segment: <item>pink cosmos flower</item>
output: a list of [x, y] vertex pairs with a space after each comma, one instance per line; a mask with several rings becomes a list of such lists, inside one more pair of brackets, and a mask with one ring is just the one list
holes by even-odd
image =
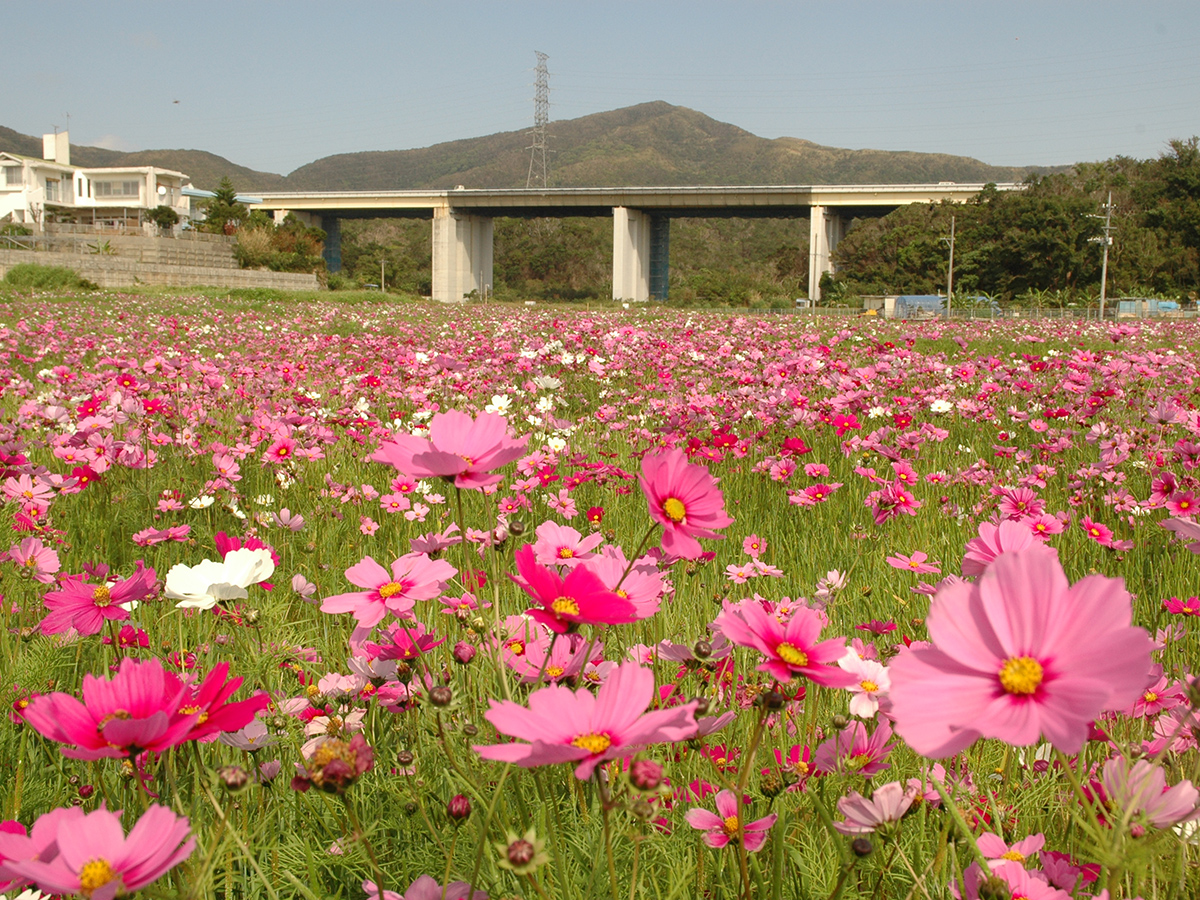
[[297, 445], [295, 440], [287, 437], [280, 437], [273, 442], [266, 451], [263, 456], [264, 463], [282, 464], [290, 461], [295, 454]]
[[1133, 702], [1147, 684], [1152, 644], [1146, 632], [1131, 625], [1131, 600], [1121, 580], [1095, 575], [1069, 586], [1055, 553], [1040, 545], [999, 555], [975, 584], [953, 584], [938, 591], [926, 621], [932, 646], [902, 651], [890, 665], [892, 711], [900, 734], [921, 755], [943, 757], [957, 753], [981, 737], [997, 738], [1022, 747], [1032, 744], [1042, 735], [1063, 752], [1076, 753], [1088, 736], [1088, 723], [1106, 709], [1119, 709]]
[[60, 583], [59, 590], [47, 593], [42, 599], [50, 612], [39, 625], [44, 634], [59, 634], [73, 628], [81, 635], [94, 635], [102, 630], [105, 622], [110, 620], [121, 621], [128, 619], [131, 614], [126, 604], [144, 599], [155, 591], [157, 578], [154, 568], [146, 569], [140, 559], [136, 564], [135, 574], [128, 579], [96, 584], [87, 583], [83, 575], [69, 576]]
[[[1005, 861], [995, 868], [986, 870], [975, 862], [963, 872], [963, 900], [984, 900], [996, 895], [990, 886], [985, 887], [992, 876], [1003, 882], [1011, 897], [1023, 900], [1071, 900], [1071, 895], [1050, 885], [1025, 869], [1020, 863]], [[958, 888], [952, 882], [952, 893], [958, 895]]]
[[568, 567], [573, 567], [583, 560], [592, 558], [596, 547], [604, 541], [604, 534], [597, 532], [585, 537], [575, 529], [568, 526], [561, 526], [551, 521], [545, 521], [536, 530], [537, 541], [533, 545], [538, 563], [544, 566], [558, 565]]
[[891, 767], [887, 760], [891, 749], [886, 745], [893, 733], [887, 721], [881, 717], [874, 731], [868, 735], [865, 725], [859, 721], [855, 721], [817, 747], [813, 759], [816, 770], [821, 774], [842, 773], [854, 773], [870, 776]]
[[35, 833], [42, 819], [53, 817], [58, 854], [48, 860], [40, 858], [6, 859], [3, 865], [15, 874], [32, 882], [45, 892], [82, 895], [93, 900], [107, 900], [142, 889], [189, 857], [196, 843], [190, 836], [189, 820], [155, 803], [149, 807], [126, 836], [120, 824], [120, 813], [112, 813], [103, 807], [91, 813], [67, 817], [57, 810], [46, 814], [34, 826]]
[[30, 884], [30, 879], [7, 867], [6, 863], [33, 859], [49, 863], [58, 855], [57, 837], [60, 826], [65, 822], [68, 828], [84, 817], [84, 810], [71, 806], [53, 810], [39, 817], [28, 832], [19, 822], [12, 820], [0, 822], [0, 890], [5, 891]]
[[499, 732], [519, 738], [521, 742], [473, 747], [485, 759], [511, 762], [526, 768], [563, 762], [576, 762], [575, 777], [586, 781], [601, 762], [629, 756], [647, 744], [680, 742], [696, 735], [695, 701], [655, 712], [644, 712], [655, 697], [653, 673], [635, 663], [629, 661], [616, 667], [594, 696], [587, 688], [576, 690], [554, 685], [534, 691], [529, 695], [527, 708], [510, 701], [491, 701], [491, 709], [484, 715]]
[[1176, 518], [1164, 519], [1161, 526], [1172, 532], [1181, 540], [1191, 542], [1186, 545], [1188, 550], [1194, 554], [1200, 554], [1200, 524], [1190, 519]]
[[978, 847], [983, 856], [988, 859], [989, 868], [996, 869], [1008, 862], [1015, 862], [1023, 866], [1028, 858], [1042, 850], [1046, 840], [1043, 834], [1035, 834], [1016, 842], [1010, 846], [999, 835], [985, 831], [976, 841]]
[[1144, 823], [1161, 830], [1181, 822], [1190, 821], [1200, 817], [1200, 794], [1190, 781], [1185, 779], [1168, 790], [1163, 769], [1146, 759], [1141, 759], [1132, 764], [1121, 757], [1115, 757], [1105, 763], [1101, 777], [1101, 784], [1118, 818], [1132, 812], [1135, 825]]
[[514, 555], [519, 576], [508, 576], [541, 606], [528, 609], [528, 615], [558, 633], [566, 633], [581, 624], [620, 624], [636, 621], [639, 617], [637, 608], [628, 600], [607, 589], [597, 575], [585, 566], [578, 566], [570, 570], [564, 579], [556, 570], [537, 564], [533, 545], [526, 544]]
[[991, 522], [980, 523], [977, 537], [967, 542], [965, 555], [962, 564], [962, 573], [965, 578], [981, 574], [991, 562], [1004, 552], [1022, 550], [1035, 545], [1036, 540], [1029, 528], [1010, 520], [1004, 520], [998, 524]]
[[844, 637], [817, 642], [823, 623], [820, 613], [808, 607], [798, 607], [785, 624], [766, 610], [760, 601], [746, 600], [736, 604], [726, 601], [723, 610], [714, 623], [730, 642], [760, 651], [767, 659], [756, 668], [785, 683], [797, 674], [819, 684], [835, 687], [847, 687], [857, 681], [855, 676], [836, 667], [836, 662], [846, 654]]
[[429, 440], [400, 432], [384, 443], [369, 459], [392, 465], [401, 473], [415, 478], [434, 477], [453, 479], [457, 488], [480, 490], [501, 480], [500, 474], [488, 474], [521, 456], [525, 450], [527, 435], [516, 441], [508, 436], [508, 419], [498, 414], [482, 413], [475, 419], [464, 413], [454, 410], [434, 415], [429, 423]]
[[148, 751], [161, 752], [186, 741], [202, 738], [219, 731], [240, 729], [268, 704], [270, 698], [264, 694], [234, 704], [225, 702], [241, 684], [240, 677], [227, 681], [228, 663], [218, 664], [195, 692], [173, 674], [165, 671], [157, 658], [142, 662], [126, 656], [110, 681], [85, 673], [82, 688], [83, 702], [68, 694], [59, 692], [36, 697], [24, 711], [25, 719], [41, 736], [76, 747], [62, 749], [65, 756], [80, 759], [120, 758]]
[[12, 545], [4, 557], [12, 561], [29, 573], [33, 580], [46, 584], [54, 582], [54, 574], [60, 570], [60, 562], [56, 551], [45, 546], [40, 538], [28, 537], [21, 540], [19, 544]]
[[846, 819], [833, 825], [838, 831], [847, 835], [872, 833], [881, 826], [900, 821], [915, 800], [916, 793], [898, 782], [890, 782], [875, 789], [869, 801], [856, 791], [838, 800], [837, 808]]
[[861, 718], [873, 718], [878, 711], [880, 698], [886, 695], [890, 687], [890, 678], [887, 667], [877, 661], [862, 658], [854, 649], [848, 649], [843, 657], [838, 660], [838, 665], [857, 680], [848, 687], [852, 694], [849, 709], [851, 715]]
[[411, 552], [393, 561], [390, 572], [368, 555], [345, 571], [347, 580], [366, 590], [336, 595], [326, 598], [321, 605], [321, 611], [334, 614], [352, 612], [360, 628], [369, 629], [382, 621], [389, 612], [402, 617], [415, 606], [415, 601], [433, 599], [441, 592], [443, 583], [456, 575], [458, 570], [445, 560], [434, 560], [424, 553]]
[[724, 537], [713, 530], [726, 527], [734, 521], [725, 514], [723, 493], [716, 487], [716, 480], [704, 465], [690, 464], [684, 451], [674, 448], [643, 457], [640, 484], [647, 500], [651, 518], [663, 527], [662, 548], [668, 554], [685, 559], [698, 559], [703, 551], [697, 538], [718, 539]]
[[469, 883], [460, 881], [448, 883], [444, 888], [431, 876], [424, 874], [416, 879], [403, 894], [389, 890], [380, 890], [375, 883], [369, 880], [363, 880], [362, 888], [367, 895], [367, 900], [489, 900], [486, 892], [479, 890], [472, 891]]
[[716, 813], [698, 807], [690, 809], [685, 816], [687, 823], [695, 829], [705, 831], [702, 839], [708, 847], [718, 849], [738, 840], [740, 835], [747, 852], [757, 852], [764, 846], [770, 828], [776, 823], [778, 816], [774, 813], [751, 822], [742, 823], [739, 815], [741, 811], [735, 794], [728, 790], [720, 790], [715, 797]]
[[921, 551], [916, 551], [910, 556], [899, 554], [887, 557], [886, 561], [894, 568], [911, 571], [916, 574], [922, 574], [931, 573], [940, 574], [940, 563], [927, 563], [928, 555]]
[[664, 588], [664, 581], [656, 561], [648, 555], [638, 558], [631, 567], [622, 549], [616, 545], [606, 545], [599, 554], [590, 558], [583, 565], [598, 576], [604, 586], [635, 606], [638, 620], [650, 617], [658, 611]]
[[766, 549], [767, 543], [756, 534], [752, 534], [743, 540], [743, 551], [753, 558], [758, 559]]
[[1080, 526], [1091, 539], [1102, 546], [1111, 546], [1113, 542], [1113, 533], [1110, 528], [1087, 517], [1083, 517], [1080, 522]]

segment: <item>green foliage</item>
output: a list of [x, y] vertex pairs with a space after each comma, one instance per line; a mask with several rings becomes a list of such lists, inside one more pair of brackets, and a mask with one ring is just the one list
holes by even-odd
[[325, 263], [321, 254], [326, 235], [323, 230], [306, 226], [293, 216], [289, 216], [282, 225], [276, 226], [261, 210], [255, 210], [248, 217], [244, 227], [238, 231], [234, 251], [235, 257], [243, 268], [264, 268], [281, 272], [310, 272], [323, 270]]
[[32, 234], [31, 230], [20, 224], [10, 222], [0, 226], [0, 236], [28, 236]]
[[64, 267], [46, 266], [29, 263], [24, 263], [11, 267], [1, 282], [6, 288], [22, 291], [96, 290], [96, 285], [84, 279], [74, 270]]
[[236, 200], [237, 193], [229, 177], [223, 177], [218, 188], [215, 192], [216, 196], [207, 203], [205, 220], [200, 224], [200, 230], [211, 233], [222, 234], [232, 234], [247, 217], [247, 208]]
[[172, 207], [164, 205], [159, 205], [148, 211], [146, 215], [149, 220], [158, 226], [161, 230], [168, 230], [175, 226], [179, 222], [180, 216]]

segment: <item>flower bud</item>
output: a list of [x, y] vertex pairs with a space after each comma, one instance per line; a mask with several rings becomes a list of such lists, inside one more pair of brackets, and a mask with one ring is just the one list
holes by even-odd
[[243, 616], [245, 622], [250, 625], [254, 625], [257, 624], [260, 618], [260, 610], [253, 608], [246, 611]]
[[634, 760], [629, 770], [630, 782], [639, 790], [647, 792], [656, 790], [663, 783], [663, 768], [658, 762], [648, 759]]
[[86, 800], [93, 796], [95, 792], [94, 786], [90, 784], [85, 784], [78, 787], [78, 795], [81, 799]]
[[525, 532], [526, 527], [523, 521], [519, 519], [513, 519], [508, 522], [507, 527], [509, 533], [514, 536], [520, 536]]
[[873, 846], [869, 839], [865, 837], [857, 837], [851, 843], [851, 849], [856, 856], [863, 857], [870, 855], [873, 851]]
[[466, 820], [469, 816], [471, 812], [471, 805], [469, 799], [464, 795], [460, 794], [456, 794], [449, 801], [447, 807], [447, 815], [454, 823], [460, 823]]
[[526, 866], [531, 862], [535, 854], [535, 846], [530, 842], [523, 839], [519, 839], [509, 844], [506, 851], [506, 856], [509, 863], [515, 866]]
[[776, 797], [784, 788], [783, 782], [779, 774], [772, 770], [761, 777], [759, 785], [761, 793], [768, 798]]
[[468, 723], [462, 726], [463, 734], [469, 737], [477, 736], [479, 731], [477, 726], [471, 723]]
[[402, 750], [397, 753], [397, 762], [400, 766], [405, 767], [411, 766], [415, 759], [414, 754], [410, 751], [406, 750]]
[[841, 730], [847, 727], [849, 723], [848, 717], [839, 714], [832, 717], [831, 724], [835, 729]]
[[452, 691], [448, 686], [442, 685], [432, 688], [429, 692], [429, 697], [432, 704], [438, 707], [444, 707], [449, 705], [454, 697]]
[[236, 765], [227, 765], [217, 769], [216, 773], [218, 780], [223, 787], [231, 793], [235, 793], [245, 788], [249, 782], [249, 776], [244, 769]]
[[452, 653], [453, 657], [458, 664], [465, 665], [470, 663], [476, 655], [477, 651], [475, 646], [465, 641], [460, 641], [455, 644]]
[[709, 701], [704, 697], [695, 698], [696, 705], [695, 710], [695, 716], [702, 716], [708, 713], [709, 709]]
[[779, 691], [772, 690], [761, 695], [761, 703], [764, 708], [770, 710], [780, 710], [784, 705], [785, 699]]
[[713, 649], [712, 645], [709, 641], [703, 640], [698, 640], [693, 647], [693, 654], [699, 659], [707, 659], [712, 655]]
[[648, 820], [654, 813], [654, 808], [652, 804], [644, 798], [640, 797], [634, 801], [630, 807], [631, 813], [638, 818], [644, 820]]

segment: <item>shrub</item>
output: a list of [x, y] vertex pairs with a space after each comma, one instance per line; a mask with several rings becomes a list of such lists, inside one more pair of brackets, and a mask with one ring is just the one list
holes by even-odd
[[21, 291], [84, 290], [96, 290], [96, 285], [84, 279], [74, 270], [64, 267], [45, 266], [30, 263], [13, 266], [4, 277], [3, 284], [8, 288]]

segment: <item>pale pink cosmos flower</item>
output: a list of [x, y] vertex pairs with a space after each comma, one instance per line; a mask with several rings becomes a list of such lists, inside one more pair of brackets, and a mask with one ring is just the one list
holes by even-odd
[[1144, 630], [1132, 626], [1131, 600], [1121, 580], [1092, 575], [1070, 586], [1054, 552], [1040, 545], [999, 555], [975, 584], [950, 585], [938, 591], [926, 621], [932, 646], [903, 652], [890, 665], [892, 711], [899, 733], [918, 754], [940, 758], [960, 752], [980, 737], [996, 738], [1018, 746], [1030, 746], [1042, 736], [1063, 752], [1076, 753], [1088, 737], [1088, 724], [1103, 711], [1121, 709], [1134, 701], [1146, 686], [1151, 666], [1152, 642]]
[[724, 608], [714, 624], [728, 640], [735, 644], [757, 650], [767, 658], [756, 668], [785, 683], [797, 674], [819, 684], [835, 687], [848, 687], [856, 681], [854, 676], [833, 665], [846, 653], [845, 640], [840, 637], [818, 642], [823, 623], [821, 613], [808, 607], [799, 606], [785, 624], [766, 610], [758, 600], [746, 600], [736, 604], [725, 601]]
[[885, 558], [888, 564], [895, 568], [910, 571], [916, 574], [925, 574], [929, 573], [940, 574], [940, 563], [936, 562], [929, 563], [927, 554], [921, 551], [916, 551], [910, 556], [899, 554]]
[[195, 846], [187, 817], [177, 816], [168, 808], [154, 804], [149, 807], [126, 836], [120, 824], [120, 813], [111, 813], [104, 807], [80, 817], [58, 817], [56, 840], [59, 853], [52, 859], [5, 859], [4, 866], [19, 876], [28, 879], [45, 892], [82, 895], [94, 900], [107, 900], [142, 889], [188, 858]]
[[402, 616], [414, 607], [416, 601], [434, 599], [441, 592], [443, 583], [457, 574], [457, 569], [444, 560], [433, 560], [426, 554], [412, 552], [393, 561], [390, 572], [368, 555], [345, 571], [347, 581], [366, 590], [330, 596], [322, 602], [321, 611], [329, 613], [351, 612], [362, 628], [370, 628], [382, 621], [389, 612]]
[[705, 466], [689, 463], [686, 454], [681, 450], [674, 448], [647, 455], [642, 462], [642, 474], [639, 481], [647, 501], [651, 518], [663, 527], [662, 546], [665, 553], [685, 559], [698, 559], [703, 551], [697, 538], [717, 539], [724, 538], [715, 529], [726, 528], [734, 520], [725, 514], [723, 493], [716, 485], [717, 481]]
[[454, 481], [457, 488], [481, 490], [502, 480], [495, 470], [519, 458], [525, 451], [527, 436], [515, 440], [508, 435], [508, 420], [501, 415], [483, 412], [473, 419], [465, 413], [452, 410], [432, 416], [428, 430], [428, 440], [409, 434], [398, 433], [383, 443], [369, 459], [394, 466], [400, 473], [416, 478], [439, 477]]
[[778, 816], [774, 813], [751, 822], [741, 823], [742, 810], [733, 791], [721, 790], [715, 797], [716, 813], [700, 807], [689, 809], [684, 818], [691, 827], [705, 832], [702, 838], [706, 845], [715, 849], [723, 848], [740, 837], [747, 852], [757, 852], [764, 846], [770, 828], [776, 823]]
[[532, 692], [525, 707], [511, 701], [493, 701], [485, 718], [501, 733], [518, 738], [520, 742], [477, 746], [473, 748], [485, 759], [514, 763], [525, 768], [564, 762], [576, 763], [575, 776], [582, 781], [590, 777], [599, 763], [631, 755], [649, 744], [678, 742], [696, 735], [695, 702], [645, 713], [655, 696], [653, 673], [630, 661], [616, 667], [594, 696], [587, 688], [576, 690], [554, 685]]
[[[985, 886], [991, 877], [999, 878], [1007, 888], [1011, 897], [1023, 900], [1072, 900], [1071, 895], [1047, 883], [1016, 862], [1004, 861], [1002, 865], [986, 870], [975, 862], [964, 871], [962, 900], [984, 900], [997, 895], [989, 886], [985, 891]], [[952, 881], [951, 891], [957, 898], [959, 894], [957, 885]]]
[[891, 749], [886, 745], [893, 733], [891, 727], [881, 716], [875, 729], [869, 735], [863, 722], [855, 721], [818, 746], [813, 756], [813, 763], [817, 771], [824, 774], [841, 773], [849, 774], [854, 773], [870, 776], [891, 767], [887, 761]]
[[424, 874], [416, 879], [403, 894], [389, 890], [380, 890], [373, 881], [367, 880], [362, 881], [362, 888], [367, 895], [367, 900], [488, 900], [488, 894], [481, 890], [472, 890], [468, 883], [460, 881], [447, 883], [444, 888], [431, 876]]
[[41, 539], [34, 537], [28, 537], [21, 540], [19, 544], [12, 545], [5, 556], [30, 574], [31, 579], [48, 585], [54, 581], [54, 575], [61, 567], [58, 555], [53, 549], [45, 546]]
[[664, 580], [656, 562], [651, 556], [642, 556], [630, 566], [621, 547], [611, 544], [602, 548], [599, 554], [588, 559], [584, 565], [597, 576], [605, 587], [634, 605], [638, 619], [647, 618], [657, 612], [665, 589]]
[[1188, 542], [1185, 548], [1194, 554], [1200, 554], [1200, 524], [1190, 519], [1176, 518], [1164, 519], [1161, 526], [1172, 532], [1181, 540]]
[[595, 549], [605, 540], [603, 534], [598, 532], [585, 536], [572, 527], [559, 525], [551, 521], [545, 521], [536, 530], [537, 539], [533, 545], [537, 562], [544, 566], [558, 565], [566, 567], [573, 567], [583, 560], [593, 558]]
[[1029, 857], [1043, 849], [1046, 838], [1041, 833], [1029, 836], [1009, 846], [999, 835], [985, 831], [976, 841], [981, 854], [988, 859], [989, 868], [995, 869], [1007, 862], [1014, 862], [1023, 866]]
[[748, 555], [756, 559], [760, 557], [767, 547], [767, 542], [756, 534], [751, 534], [743, 540], [743, 551]]
[[890, 686], [890, 678], [887, 667], [875, 660], [862, 658], [854, 649], [848, 649], [845, 655], [838, 660], [838, 666], [854, 677], [857, 681], [847, 687], [852, 694], [849, 709], [851, 715], [866, 719], [873, 718], [878, 711], [880, 697], [886, 696]]
[[872, 833], [882, 826], [899, 821], [910, 808], [916, 797], [916, 792], [897, 782], [890, 782], [875, 789], [869, 800], [856, 791], [838, 800], [837, 809], [846, 819], [833, 824], [836, 830], [847, 835]]
[[1148, 824], [1157, 829], [1164, 829], [1176, 824], [1200, 818], [1200, 794], [1190, 781], [1185, 779], [1171, 788], [1166, 788], [1165, 773], [1161, 767], [1145, 759], [1140, 759], [1130, 765], [1129, 761], [1121, 757], [1114, 757], [1105, 763], [1101, 777], [1101, 783], [1117, 818], [1128, 817], [1135, 826]]

